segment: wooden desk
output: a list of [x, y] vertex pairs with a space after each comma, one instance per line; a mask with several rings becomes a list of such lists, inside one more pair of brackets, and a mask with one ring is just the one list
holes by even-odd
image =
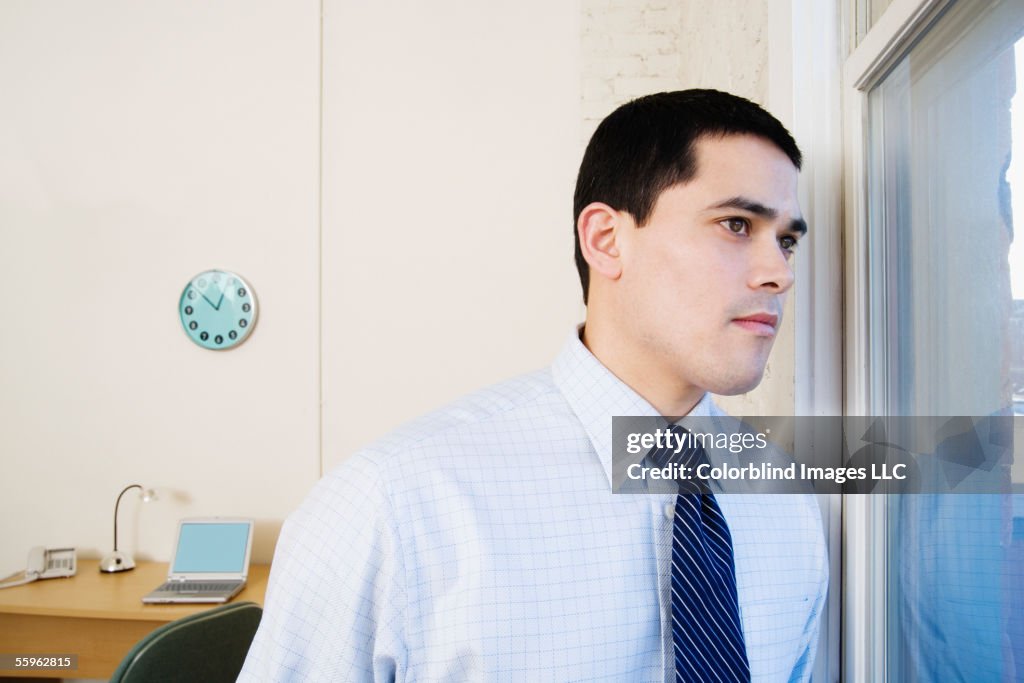
[[[80, 560], [75, 577], [41, 580], [22, 586], [0, 590], [0, 654], [78, 654], [78, 669], [67, 671], [32, 671], [0, 669], [0, 676], [91, 678], [108, 678], [130, 648], [146, 634], [166, 623], [216, 605], [144, 605], [140, 599], [167, 578], [167, 563], [140, 562], [134, 570], [117, 574], [99, 573], [97, 560]], [[251, 565], [246, 588], [231, 601], [252, 601], [262, 605], [266, 588], [269, 565]]]

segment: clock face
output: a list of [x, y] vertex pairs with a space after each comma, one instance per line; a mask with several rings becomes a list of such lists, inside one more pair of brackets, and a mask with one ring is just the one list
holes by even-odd
[[180, 320], [187, 335], [198, 345], [208, 349], [221, 350], [233, 348], [246, 339], [256, 323], [257, 303], [251, 287], [238, 275], [229, 271], [209, 270], [194, 277], [184, 288], [179, 303]]

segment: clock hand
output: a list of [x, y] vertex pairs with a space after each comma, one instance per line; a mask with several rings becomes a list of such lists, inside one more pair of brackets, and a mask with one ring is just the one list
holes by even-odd
[[223, 301], [224, 297], [225, 296], [223, 291], [222, 290], [221, 295], [217, 305], [216, 304], [215, 309], [219, 311], [219, 309]]
[[223, 298], [223, 292], [221, 295], [221, 301], [215, 304], [207, 297], [206, 297], [205, 293], [201, 293], [201, 295], [215, 310], [219, 310], [220, 304]]

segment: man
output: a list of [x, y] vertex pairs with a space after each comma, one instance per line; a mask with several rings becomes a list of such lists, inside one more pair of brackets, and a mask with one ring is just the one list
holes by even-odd
[[[805, 228], [797, 201], [798, 148], [780, 123], [753, 103], [715, 90], [695, 90], [647, 96], [617, 109], [596, 130], [581, 166], [575, 197], [576, 259], [588, 307], [585, 325], [572, 334], [551, 368], [491, 387], [410, 424], [359, 453], [321, 480], [282, 530], [272, 570], [265, 614], [240, 680], [605, 681], [729, 680], [806, 681], [810, 675], [828, 572], [820, 521], [813, 498], [785, 495], [616, 495], [611, 492], [612, 416], [718, 415], [708, 393], [742, 393], [759, 384], [793, 278], [790, 256]], [[719, 544], [696, 548], [720, 564], [678, 561], [687, 543], [707, 537]]]

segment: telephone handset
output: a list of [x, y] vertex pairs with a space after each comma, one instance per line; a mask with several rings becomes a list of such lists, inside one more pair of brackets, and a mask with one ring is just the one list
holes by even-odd
[[6, 588], [26, 584], [39, 579], [43, 579], [74, 576], [77, 569], [75, 548], [67, 548], [47, 549], [42, 546], [32, 547], [29, 553], [24, 578], [14, 581], [0, 584], [0, 588]]

